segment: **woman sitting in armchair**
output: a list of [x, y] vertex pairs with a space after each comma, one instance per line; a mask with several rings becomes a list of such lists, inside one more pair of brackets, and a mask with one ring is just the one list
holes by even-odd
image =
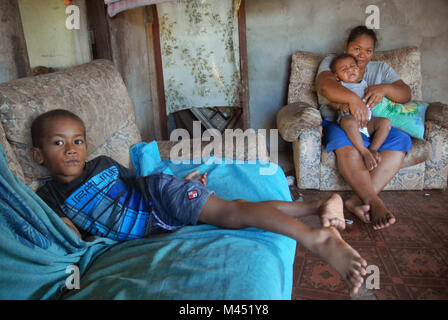
[[[323, 142], [326, 146], [328, 152], [335, 151], [338, 169], [355, 194], [345, 201], [346, 208], [366, 223], [372, 223], [374, 229], [378, 230], [389, 226], [395, 223], [396, 219], [378, 195], [400, 169], [403, 161], [412, 144], [410, 136], [400, 130], [392, 128], [382, 146], [378, 149], [379, 159], [376, 167], [370, 172], [366, 167], [360, 152], [355, 148], [345, 133], [336, 122], [337, 112], [341, 109], [349, 109], [354, 118], [358, 121], [360, 127], [365, 127], [368, 120], [368, 108], [372, 108], [376, 105], [385, 97], [402, 104], [411, 100], [411, 91], [408, 85], [403, 82], [397, 74], [387, 63], [371, 61], [378, 40], [374, 31], [363, 26], [358, 26], [351, 30], [350, 34], [345, 44], [345, 52], [355, 57], [360, 71], [368, 85], [363, 99], [356, 94], [339, 83], [334, 73], [330, 71], [330, 64], [333, 57], [329, 56], [322, 61], [317, 74], [316, 83], [323, 123]], [[370, 140], [367, 136], [362, 138], [368, 149]]]

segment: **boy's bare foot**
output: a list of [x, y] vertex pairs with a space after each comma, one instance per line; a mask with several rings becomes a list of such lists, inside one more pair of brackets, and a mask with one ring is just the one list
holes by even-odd
[[396, 219], [393, 215], [386, 207], [381, 201], [373, 201], [371, 203], [371, 217], [372, 217], [371, 221], [373, 225], [373, 229], [375, 230], [379, 230], [385, 228], [386, 228], [395, 223], [396, 223]]
[[370, 150], [367, 149], [363, 152], [361, 152], [365, 165], [369, 172], [370, 171], [371, 171], [377, 167], [377, 162], [374, 156], [370, 151]]
[[370, 223], [370, 219], [371, 221], [369, 210], [370, 210], [370, 206], [362, 203], [360, 199], [356, 196], [350, 198], [344, 202], [345, 207], [352, 213], [358, 217], [359, 219], [365, 223]]
[[356, 294], [361, 286], [364, 280], [362, 277], [366, 275], [367, 262], [361, 257], [357, 251], [352, 248], [349, 244], [344, 241], [337, 230], [332, 227], [327, 228], [314, 229], [309, 236], [312, 238], [309, 249], [323, 259], [333, 268], [337, 271], [346, 283], [348, 285], [350, 293]]
[[343, 201], [339, 194], [334, 193], [330, 198], [323, 202], [323, 203], [319, 208], [319, 213], [322, 224], [324, 227], [328, 227], [332, 226], [340, 230], [344, 230], [346, 226], [343, 211]]

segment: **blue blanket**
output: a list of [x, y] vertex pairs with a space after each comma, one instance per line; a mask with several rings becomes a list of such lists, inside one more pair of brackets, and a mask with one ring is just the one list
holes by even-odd
[[30, 189], [14, 176], [9, 169], [3, 148], [0, 145], [0, 271], [0, 299], [47, 299], [60, 297], [64, 290], [66, 280], [72, 273], [72, 266], [76, 265], [79, 269], [80, 273], [84, 272], [95, 258], [110, 247], [114, 242], [108, 239], [99, 238], [91, 242], [81, 241], [43, 201]]
[[[0, 262], [1, 266], [0, 281], [0, 299], [36, 299], [55, 298], [78, 299], [291, 299], [292, 271], [296, 242], [284, 236], [252, 228], [241, 230], [227, 230], [208, 225], [187, 226], [173, 233], [119, 243], [101, 237], [90, 242], [80, 241], [62, 221], [34, 193], [9, 172], [3, 151], [0, 157]], [[276, 199], [290, 201], [289, 189], [283, 172], [279, 168], [275, 174], [268, 176], [259, 176], [260, 169], [269, 165], [260, 163], [252, 164], [231, 165], [207, 163], [173, 165], [170, 161], [160, 162], [153, 145], [141, 144], [132, 149], [133, 162], [140, 175], [159, 170], [183, 176], [197, 168], [208, 172], [208, 187], [215, 191], [217, 195], [229, 200], [239, 198], [255, 201]], [[80, 289], [66, 290], [65, 285], [68, 275], [66, 268], [77, 264], [81, 274]]]

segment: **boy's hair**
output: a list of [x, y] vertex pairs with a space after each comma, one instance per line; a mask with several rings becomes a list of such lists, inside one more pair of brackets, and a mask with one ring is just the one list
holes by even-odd
[[31, 125], [31, 135], [33, 148], [34, 147], [40, 148], [42, 145], [42, 141], [44, 130], [48, 123], [54, 120], [61, 118], [68, 118], [72, 119], [81, 123], [83, 127], [85, 133], [85, 125], [81, 118], [75, 114], [67, 110], [60, 109], [56, 109], [44, 113], [40, 115], [35, 119], [33, 121]]
[[334, 58], [333, 59], [330, 65], [330, 70], [334, 73], [336, 73], [336, 66], [337, 62], [343, 59], [348, 58], [352, 58], [357, 64], [357, 59], [352, 55], [347, 53], [343, 53], [343, 54], [338, 55]]

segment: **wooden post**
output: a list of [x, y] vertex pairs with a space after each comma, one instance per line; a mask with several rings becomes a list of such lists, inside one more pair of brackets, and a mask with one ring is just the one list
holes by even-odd
[[148, 38], [148, 40], [150, 63], [150, 68], [153, 70], [151, 78], [152, 83], [155, 83], [156, 87], [153, 86], [153, 100], [157, 103], [152, 106], [158, 110], [154, 110], [155, 115], [158, 115], [155, 119], [160, 127], [161, 139], [168, 140], [168, 126], [166, 106], [164, 83], [162, 59], [159, 25], [157, 9], [156, 5], [152, 5], [152, 16], [153, 20], [150, 27], [152, 33], [147, 35], [152, 37], [152, 44]]
[[243, 130], [247, 130], [250, 126], [250, 107], [249, 98], [250, 100], [249, 91], [248, 68], [247, 52], [246, 29], [245, 0], [242, 0], [239, 11], [238, 27], [239, 35], [240, 59], [240, 73], [241, 81], [240, 104], [242, 108], [243, 114]]
[[93, 59], [105, 59], [112, 60], [112, 52], [110, 40], [110, 35], [108, 22], [107, 17], [107, 11], [103, 0], [86, 0], [87, 15], [92, 51], [92, 55]]
[[0, 50], [1, 54], [0, 59], [0, 82], [4, 82], [31, 75], [31, 71], [24, 33], [19, 8], [17, 0], [2, 0], [0, 4]]

